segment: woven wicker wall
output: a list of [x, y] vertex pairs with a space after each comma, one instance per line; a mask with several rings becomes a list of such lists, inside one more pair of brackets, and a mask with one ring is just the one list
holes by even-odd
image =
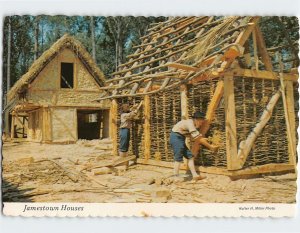
[[[273, 94], [279, 89], [280, 85], [279, 81], [263, 80], [244, 78], [235, 78], [235, 96], [236, 110], [238, 146], [241, 140], [245, 140], [248, 135], [257, 122]], [[282, 98], [280, 98], [275, 107], [272, 115], [268, 123], [256, 140], [253, 148], [248, 157], [244, 167], [261, 165], [271, 163], [283, 163], [288, 162], [288, 146], [284, 111]]]
[[151, 140], [151, 159], [161, 160], [166, 161], [173, 161], [173, 154], [171, 146], [170, 148], [169, 138], [172, 128], [177, 122], [181, 120], [181, 113], [180, 92], [178, 88], [174, 90], [151, 96], [151, 116], [150, 120]]

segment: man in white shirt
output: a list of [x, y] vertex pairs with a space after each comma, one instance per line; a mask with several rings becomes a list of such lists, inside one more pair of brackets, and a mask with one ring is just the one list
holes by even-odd
[[192, 119], [182, 120], [177, 123], [172, 129], [170, 137], [170, 143], [172, 147], [174, 154], [174, 175], [178, 177], [179, 173], [180, 163], [182, 162], [184, 156], [188, 161], [188, 166], [192, 174], [194, 180], [201, 180], [207, 178], [202, 175], [198, 175], [195, 169], [194, 161], [193, 156], [192, 152], [188, 149], [185, 143], [186, 137], [191, 137], [193, 141], [198, 144], [202, 144], [212, 150], [217, 150], [218, 147], [210, 144], [206, 141], [198, 130], [205, 122], [205, 115], [200, 112], [195, 112], [195, 113]]

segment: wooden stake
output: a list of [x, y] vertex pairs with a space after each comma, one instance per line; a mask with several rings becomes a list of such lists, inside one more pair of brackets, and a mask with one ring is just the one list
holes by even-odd
[[151, 154], [151, 139], [150, 126], [151, 108], [150, 98], [147, 94], [144, 98], [144, 153], [145, 159], [149, 159]]
[[234, 91], [234, 85], [233, 76], [226, 76], [228, 75], [224, 76], [224, 90], [225, 110], [226, 138], [226, 147], [227, 165], [227, 169], [230, 170], [234, 170], [238, 169], [237, 150], [237, 143], [236, 122], [235, 106]]
[[[292, 143], [291, 148], [292, 146], [295, 153], [297, 151], [296, 144], [297, 146], [296, 133], [296, 125], [295, 118], [296, 120], [295, 110], [294, 93], [293, 82], [291, 81], [285, 81], [286, 87], [286, 97], [288, 114], [291, 132], [292, 139]], [[290, 150], [290, 152], [289, 155], [291, 152]]]
[[113, 99], [111, 103], [110, 114], [110, 138], [112, 139], [113, 147], [113, 155], [117, 156], [118, 154], [118, 146], [117, 135], [118, 131], [117, 122], [118, 108], [118, 104], [116, 99]]

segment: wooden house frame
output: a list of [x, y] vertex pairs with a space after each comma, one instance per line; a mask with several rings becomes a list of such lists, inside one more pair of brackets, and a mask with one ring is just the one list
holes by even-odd
[[[118, 106], [124, 101], [144, 101], [142, 115], [137, 125], [133, 130], [132, 153], [139, 156], [138, 163], [168, 167], [172, 167], [172, 152], [168, 142], [169, 132], [173, 124], [182, 119], [188, 118], [195, 109], [205, 111], [208, 124], [202, 129], [202, 133], [207, 133], [210, 127], [214, 132], [218, 131], [218, 135], [207, 134], [221, 146], [219, 152], [215, 155], [201, 155], [208, 159], [197, 168], [202, 172], [227, 175], [233, 178], [267, 173], [295, 171], [297, 158], [296, 146], [297, 142], [296, 136], [298, 103], [297, 90], [298, 74], [295, 70], [299, 63], [297, 55], [287, 61], [282, 61], [280, 56], [270, 55], [274, 48], [268, 50], [265, 45], [264, 38], [259, 26], [260, 17], [175, 17], [154, 25], [149, 29], [147, 35], [141, 38], [142, 44], [133, 47], [137, 50], [128, 57], [128, 61], [120, 66], [112, 79], [106, 81], [107, 86], [103, 88], [107, 91], [98, 101], [111, 99], [111, 133], [114, 144], [114, 153], [118, 154]], [[298, 48], [294, 48], [287, 37], [287, 48], [295, 52]], [[284, 71], [283, 63], [290, 65]], [[181, 168], [186, 170], [186, 165]]]
[[[109, 137], [109, 101], [105, 101], [101, 103], [92, 103], [90, 100], [95, 98], [104, 92], [100, 88], [104, 86], [106, 79], [92, 58], [79, 41], [68, 35], [65, 35], [56, 42], [35, 61], [29, 69], [27, 73], [22, 76], [8, 92], [7, 97], [6, 115], [10, 114], [11, 122], [7, 116], [5, 122], [7, 129], [10, 122], [10, 132], [11, 138], [20, 137], [26, 137], [28, 141], [54, 143], [72, 143], [81, 138], [88, 139], [95, 139], [105, 137]], [[90, 128], [95, 128], [95, 135], [91, 135]], [[21, 128], [22, 133], [16, 132], [16, 128]]]

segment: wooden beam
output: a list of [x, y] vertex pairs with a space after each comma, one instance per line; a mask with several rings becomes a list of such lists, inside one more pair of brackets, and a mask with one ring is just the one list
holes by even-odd
[[269, 164], [252, 167], [247, 168], [242, 170], [235, 171], [231, 171], [231, 172], [229, 175], [229, 177], [233, 180], [251, 178], [256, 177], [261, 175], [272, 174], [282, 174], [294, 172], [294, 166], [290, 164], [278, 164], [274, 163], [276, 164]]
[[[260, 17], [256, 16], [257, 17], [253, 17], [249, 23], [246, 29], [240, 33], [235, 42], [235, 44], [237, 44], [243, 47], [245, 43], [249, 38], [250, 35], [254, 29], [257, 24], [258, 24]], [[235, 58], [234, 56], [232, 59], [225, 60], [222, 64], [221, 67], [221, 69], [225, 71], [230, 66], [232, 62]]]
[[210, 72], [205, 72], [200, 74], [200, 75], [193, 78], [189, 83], [190, 84], [196, 84], [202, 81], [210, 80], [213, 79], [218, 78], [223, 75], [221, 74], [223, 73], [221, 73], [214, 71], [208, 71]]
[[249, 24], [249, 26], [240, 34], [236, 40], [236, 43], [240, 44], [242, 47], [248, 39], [250, 35], [254, 29], [257, 24], [258, 24], [260, 17], [256, 16], [257, 17], [253, 17], [253, 18]]
[[[225, 168], [217, 167], [211, 167], [195, 166], [196, 170], [196, 171], [201, 172], [212, 174], [223, 175], [228, 176], [232, 179], [234, 180], [244, 178], [250, 178], [265, 174], [272, 174], [294, 172], [294, 168], [293, 165], [287, 164], [265, 164], [267, 165], [263, 165], [252, 167], [251, 167], [241, 170], [233, 171], [229, 171]], [[172, 169], [174, 165], [173, 166], [173, 162], [159, 161], [151, 159], [147, 160], [143, 159], [137, 159], [137, 163], [139, 164], [155, 166], [163, 167]], [[185, 170], [185, 166], [181, 166], [179, 170]]]
[[43, 109], [43, 113], [42, 111], [43, 117], [43, 140], [44, 142], [48, 142], [52, 140], [51, 123], [51, 119], [50, 112], [48, 107], [44, 108]]
[[[294, 91], [293, 82], [291, 81], [285, 81], [286, 89], [286, 99], [287, 103], [288, 115], [290, 125], [291, 133], [291, 140], [292, 138], [291, 144], [289, 148], [292, 147], [295, 152], [297, 151], [296, 144], [297, 146], [296, 133], [296, 123], [295, 121], [296, 117], [295, 110]], [[295, 159], [291, 158], [292, 155], [290, 149], [289, 150], [289, 154], [290, 162], [293, 162], [294, 160]], [[295, 155], [296, 157], [296, 154]]]
[[214, 120], [215, 112], [219, 104], [224, 92], [224, 82], [223, 80], [219, 80], [215, 89], [214, 95], [213, 96], [208, 106], [206, 114], [206, 118], [207, 122], [206, 123], [201, 129], [201, 134], [204, 135], [206, 134], [209, 129], [211, 122]]
[[227, 165], [227, 169], [230, 170], [234, 170], [238, 168], [237, 151], [237, 143], [236, 122], [235, 106], [234, 89], [234, 85], [233, 76], [229, 76], [228, 75], [224, 76], [224, 89], [225, 111], [225, 121], [226, 143], [226, 147]]
[[[180, 90], [181, 106], [181, 119], [188, 119], [189, 115], [188, 114], [188, 89], [187, 85], [184, 84], [180, 86]], [[184, 166], [185, 169], [188, 170], [188, 161], [185, 157], [183, 162]]]
[[254, 63], [255, 67], [254, 65], [255, 70], [258, 70], [259, 68], [259, 62], [257, 50], [257, 45], [256, 34], [255, 30], [252, 31], [253, 45], [254, 61]]
[[257, 46], [260, 56], [261, 54], [262, 60], [263, 62], [267, 71], [272, 71], [273, 69], [272, 62], [267, 50], [265, 42], [261, 31], [258, 25], [257, 24], [254, 31], [255, 31]]
[[286, 130], [287, 135], [289, 152], [289, 160], [290, 164], [294, 165], [295, 170], [297, 169], [296, 152], [296, 147], [294, 146], [293, 145], [294, 140], [293, 139], [292, 131], [289, 117], [287, 100], [285, 94], [285, 86], [282, 75], [281, 76], [280, 78], [281, 82], [281, 87], [282, 97], [284, 109], [285, 118], [286, 126], [287, 132]]
[[[279, 82], [279, 73], [275, 72], [265, 71], [260, 71], [248, 69], [243, 69], [238, 68], [230, 70], [229, 70], [224, 73], [224, 75], [229, 75], [246, 77], [262, 79], [274, 80], [278, 80]], [[288, 73], [283, 73], [283, 77], [285, 81], [289, 81], [298, 82], [298, 74]]]
[[11, 139], [13, 139], [15, 134], [15, 116], [13, 113], [12, 117], [11, 126]]
[[15, 116], [15, 120], [19, 122], [27, 131], [28, 129], [28, 127], [24, 124], [23, 123], [19, 118], [18, 115], [13, 115]]
[[187, 85], [184, 85], [184, 84], [180, 86], [180, 90], [181, 104], [181, 118], [184, 119], [188, 119], [189, 115], [188, 114], [188, 89]]
[[191, 71], [195, 72], [199, 71], [199, 68], [183, 64], [178, 63], [174, 63], [170, 62], [166, 64], [169, 67], [183, 70], [187, 71]]
[[118, 103], [116, 99], [113, 99], [111, 103], [110, 114], [110, 138], [112, 139], [113, 147], [113, 155], [116, 156], [118, 155], [118, 143], [117, 139], [118, 129], [117, 125], [118, 109]]
[[147, 94], [144, 98], [144, 135], [144, 155], [145, 159], [149, 159], [150, 158], [151, 146], [151, 138], [150, 125], [151, 109], [151, 105], [150, 98]]

